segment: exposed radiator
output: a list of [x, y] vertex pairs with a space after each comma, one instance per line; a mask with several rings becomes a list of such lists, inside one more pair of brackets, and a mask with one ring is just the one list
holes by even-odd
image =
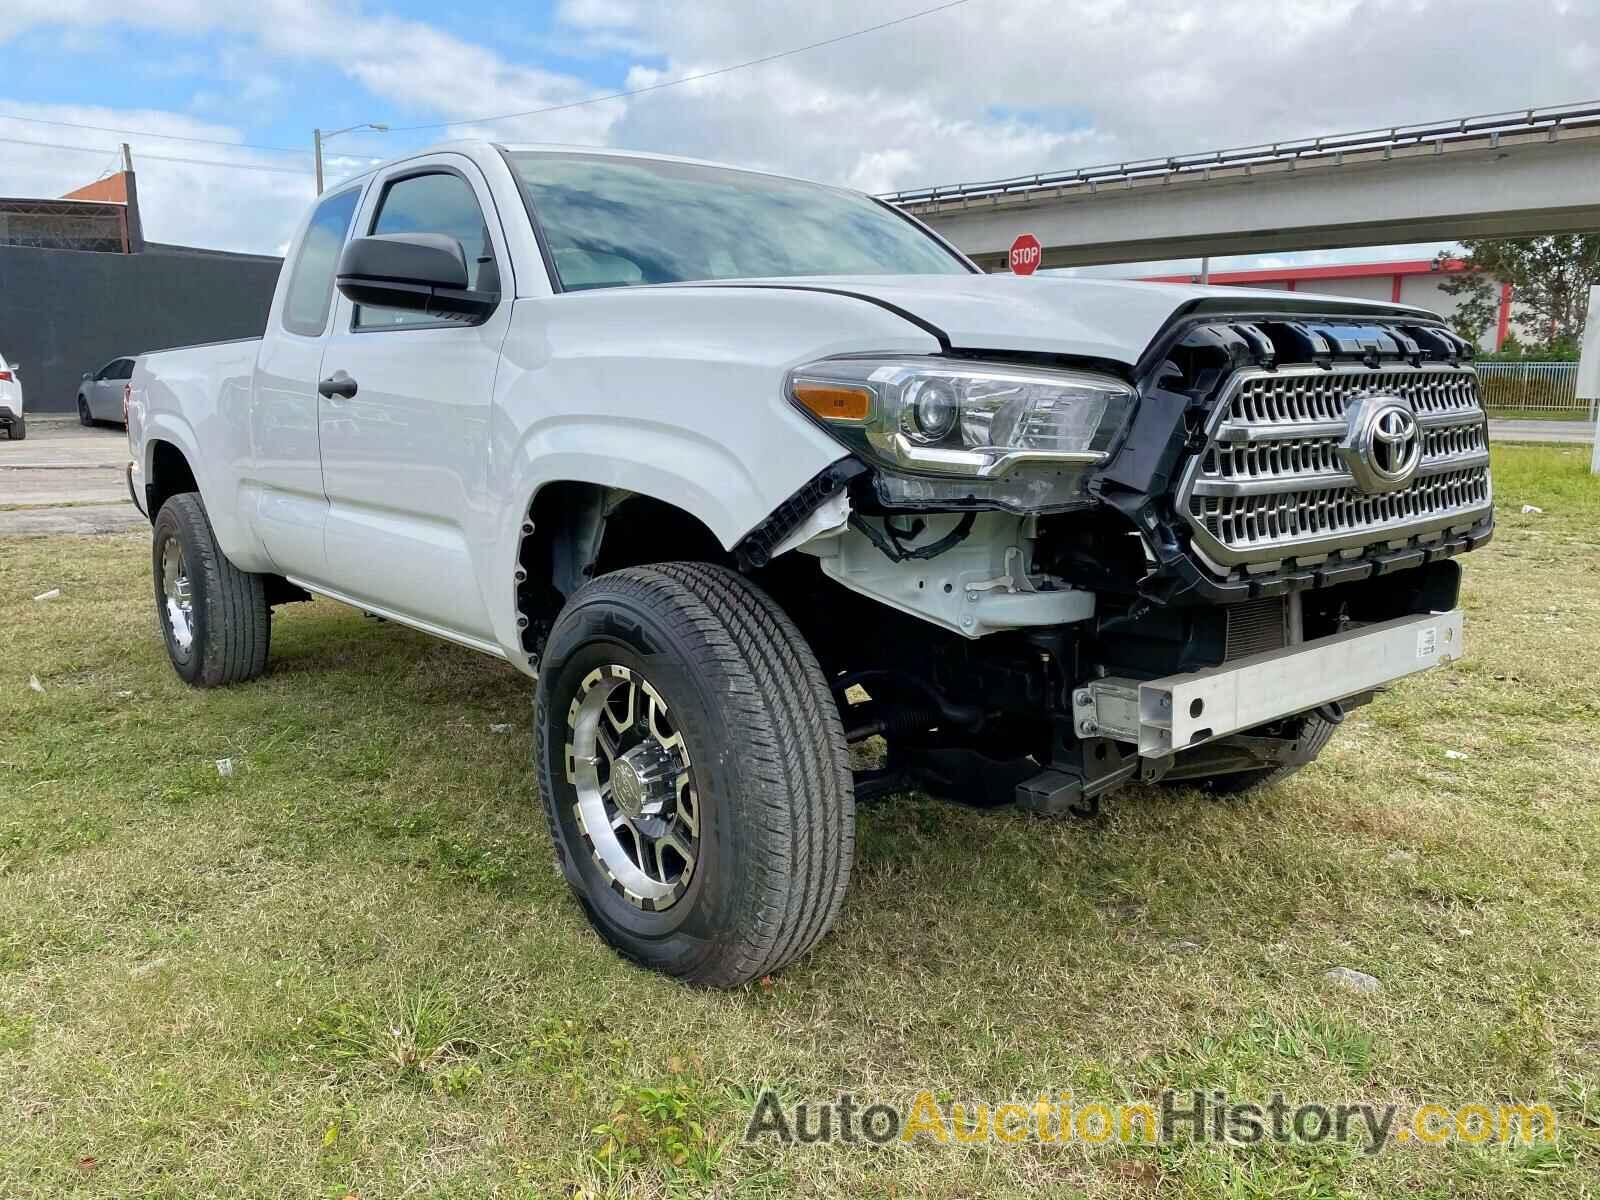
[[1291, 611], [1288, 596], [1279, 596], [1228, 606], [1224, 662], [1230, 662], [1256, 654], [1284, 648], [1295, 640], [1290, 629]]

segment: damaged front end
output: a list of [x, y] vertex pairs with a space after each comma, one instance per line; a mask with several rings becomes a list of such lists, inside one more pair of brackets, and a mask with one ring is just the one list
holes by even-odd
[[1042, 812], [1086, 811], [1105, 790], [1131, 779], [1206, 780], [1297, 765], [1321, 747], [1309, 733], [1396, 679], [1461, 655], [1458, 556], [1493, 533], [1486, 428], [1468, 344], [1422, 316], [1266, 312], [1190, 315], [1175, 320], [1131, 371], [1112, 364], [849, 359], [809, 365], [790, 376], [791, 398], [853, 450], [739, 545], [742, 565], [760, 572], [807, 634], [832, 679], [851, 733], [885, 738], [886, 764], [860, 780], [864, 793], [916, 783], [972, 799], [1014, 798]]

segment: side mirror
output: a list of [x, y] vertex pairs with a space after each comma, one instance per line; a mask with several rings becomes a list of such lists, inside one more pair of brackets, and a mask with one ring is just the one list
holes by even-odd
[[93, 373], [88, 371], [84, 371], [81, 376], [82, 381], [89, 381], [93, 379]]
[[420, 312], [451, 320], [475, 320], [492, 311], [499, 301], [499, 292], [470, 291], [464, 250], [459, 240], [438, 234], [416, 233], [375, 235], [353, 239], [342, 253], [335, 280], [340, 293], [355, 303]]

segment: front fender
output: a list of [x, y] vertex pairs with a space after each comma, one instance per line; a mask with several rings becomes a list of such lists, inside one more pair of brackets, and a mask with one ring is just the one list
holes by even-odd
[[591, 483], [648, 496], [694, 515], [728, 550], [824, 468], [846, 456], [846, 448], [801, 414], [784, 395], [784, 377], [792, 367], [814, 359], [846, 353], [938, 353], [937, 339], [899, 315], [850, 297], [813, 292], [721, 286], [605, 289], [517, 301], [497, 380], [490, 442], [497, 513], [492, 554], [483, 582], [498, 637], [508, 649], [518, 645], [512, 576], [530, 502], [543, 486], [560, 481]]
[[[592, 483], [648, 496], [695, 515], [728, 550], [808, 479], [847, 454], [838, 442], [791, 446], [782, 470], [768, 462], [768, 479], [758, 474], [756, 466], [700, 432], [669, 425], [600, 418], [574, 418], [535, 427], [521, 446], [511, 493], [532, 499], [546, 484], [561, 481]], [[520, 533], [520, 513], [508, 513], [508, 527]]]

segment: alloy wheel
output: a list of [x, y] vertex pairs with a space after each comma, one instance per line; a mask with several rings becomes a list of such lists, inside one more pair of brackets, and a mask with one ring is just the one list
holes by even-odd
[[678, 902], [689, 886], [700, 853], [700, 808], [691, 777], [689, 751], [659, 691], [639, 673], [615, 663], [593, 669], [583, 680], [567, 713], [566, 775], [576, 792], [575, 815], [590, 853], [613, 890], [644, 911], [661, 911]]

